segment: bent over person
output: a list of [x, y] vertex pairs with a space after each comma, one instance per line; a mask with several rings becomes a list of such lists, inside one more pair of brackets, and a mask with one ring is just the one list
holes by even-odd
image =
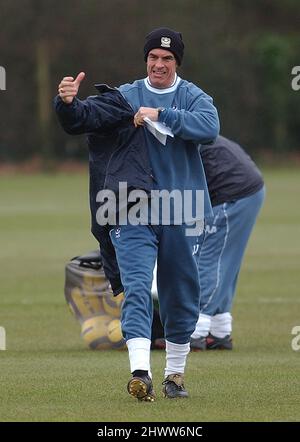
[[[91, 202], [93, 230], [99, 233], [98, 238], [103, 252], [103, 242], [111, 254], [108, 231], [115, 250], [125, 297], [121, 316], [122, 332], [128, 348], [131, 376], [127, 386], [128, 393], [142, 402], [155, 400], [150, 363], [151, 332], [153, 309], [151, 291], [154, 265], [157, 259], [157, 283], [161, 317], [166, 341], [166, 363], [163, 385], [163, 393], [166, 398], [184, 398], [189, 395], [184, 385], [184, 374], [187, 356], [190, 350], [190, 337], [195, 328], [199, 312], [200, 289], [197, 271], [199, 231], [191, 234], [191, 222], [201, 225], [204, 213], [197, 212], [193, 217], [190, 210], [184, 210], [185, 204], [178, 210], [170, 202], [173, 190], [183, 197], [190, 190], [189, 206], [197, 206], [196, 191], [203, 191], [205, 214], [212, 214], [206, 183], [198, 146], [213, 142], [219, 131], [219, 120], [212, 98], [195, 85], [177, 76], [177, 68], [182, 62], [184, 47], [181, 34], [168, 28], [157, 28], [147, 35], [144, 47], [144, 59], [147, 64], [147, 77], [121, 86], [116, 90], [99, 94], [82, 101], [76, 98], [79, 85], [85, 74], [79, 74], [75, 80], [71, 77], [64, 77], [59, 86], [59, 95], [55, 101], [57, 114], [67, 133], [89, 133], [90, 160], [93, 164]], [[99, 211], [95, 212], [96, 202], [103, 202], [97, 193], [101, 189], [113, 190], [118, 196], [117, 213], [121, 212], [124, 201], [120, 201], [120, 183], [126, 183], [127, 189], [135, 189], [141, 197], [139, 206], [140, 222], [123, 222], [113, 216], [109, 219], [106, 231], [99, 227]], [[122, 116], [115, 103], [116, 99], [122, 102]], [[170, 203], [170, 210], [163, 210], [163, 205]], [[128, 204], [126, 208], [128, 216], [133, 204]], [[157, 194], [161, 199], [157, 206]]]
[[239, 144], [222, 136], [218, 136], [214, 144], [201, 147], [201, 154], [206, 174], [210, 197], [213, 209], [213, 217], [206, 220], [205, 230], [201, 236], [202, 240], [199, 256], [199, 272], [201, 292], [200, 312], [195, 331], [192, 333], [191, 348], [197, 350], [232, 349], [232, 318], [231, 311], [239, 274], [246, 248], [251, 234], [265, 197], [265, 189], [264, 182], [261, 172], [251, 158]]

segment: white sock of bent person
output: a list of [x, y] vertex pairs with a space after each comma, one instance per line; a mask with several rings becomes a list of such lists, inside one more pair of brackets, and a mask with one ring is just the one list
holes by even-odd
[[231, 335], [232, 331], [232, 316], [230, 312], [227, 312], [223, 313], [212, 316], [211, 320], [211, 324], [210, 333], [214, 336], [219, 338], [223, 338], [228, 335]]
[[196, 326], [195, 330], [191, 336], [191, 338], [196, 339], [200, 338], [201, 337], [205, 337], [209, 334], [211, 327], [211, 321], [212, 317], [208, 315], [200, 313], [199, 316]]

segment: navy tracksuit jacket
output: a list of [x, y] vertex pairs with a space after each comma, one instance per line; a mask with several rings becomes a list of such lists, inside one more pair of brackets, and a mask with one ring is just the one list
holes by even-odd
[[90, 192], [90, 202], [92, 233], [100, 244], [105, 274], [110, 281], [114, 294], [118, 294], [123, 290], [114, 248], [109, 237], [110, 226], [100, 226], [96, 220], [96, 215], [99, 205], [96, 201], [96, 194], [103, 189], [107, 189], [117, 192], [119, 181], [127, 182], [128, 188], [145, 190], [150, 193], [153, 186], [153, 181], [150, 162], [144, 138], [144, 128], [135, 128], [133, 122], [134, 112], [132, 108], [119, 91], [104, 84], [95, 85], [100, 95], [86, 98], [83, 102], [75, 97], [71, 104], [65, 104], [58, 95], [54, 100], [54, 106], [59, 120], [64, 130], [70, 134], [81, 134], [86, 133], [89, 150]]

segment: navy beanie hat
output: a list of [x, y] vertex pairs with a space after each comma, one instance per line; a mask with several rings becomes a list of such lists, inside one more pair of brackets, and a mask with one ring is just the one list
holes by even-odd
[[184, 45], [181, 33], [175, 31], [171, 29], [162, 27], [155, 29], [146, 36], [144, 48], [144, 60], [147, 61], [148, 54], [150, 50], [158, 48], [164, 49], [169, 51], [173, 53], [177, 61], [177, 65], [181, 65], [182, 60], [184, 52]]

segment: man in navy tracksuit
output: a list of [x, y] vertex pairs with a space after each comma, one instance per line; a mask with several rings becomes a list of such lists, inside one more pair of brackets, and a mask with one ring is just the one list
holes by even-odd
[[[111, 225], [110, 236], [115, 249], [125, 295], [121, 318], [122, 330], [128, 349], [132, 376], [127, 386], [128, 392], [139, 400], [153, 401], [155, 397], [150, 366], [151, 327], [153, 310], [151, 292], [153, 269], [157, 258], [158, 265], [158, 294], [166, 341], [166, 365], [163, 391], [166, 398], [183, 398], [188, 396], [183, 380], [186, 359], [190, 349], [190, 337], [198, 320], [200, 290], [197, 272], [197, 261], [199, 249], [198, 237], [187, 234], [191, 223], [203, 222], [203, 214], [196, 213], [196, 217], [183, 208], [179, 212], [165, 212], [159, 208], [156, 219], [152, 223], [152, 212], [153, 202], [152, 197], [143, 203], [150, 208], [151, 218], [136, 225], [132, 223]], [[119, 87], [119, 91], [134, 111], [133, 123], [137, 131], [142, 131], [150, 160], [153, 191], [161, 192], [162, 204], [170, 202], [170, 193], [175, 191], [184, 197], [187, 190], [191, 196], [190, 206], [197, 205], [196, 196], [199, 190], [204, 192], [205, 214], [212, 214], [205, 177], [199, 151], [199, 144], [210, 144], [219, 133], [218, 115], [211, 98], [195, 85], [180, 78], [176, 72], [177, 66], [181, 64], [184, 48], [181, 34], [167, 28], [158, 28], [147, 35], [144, 50], [148, 77]], [[75, 127], [79, 124], [81, 132], [100, 132], [105, 112], [99, 105], [99, 97], [81, 101], [76, 98], [79, 86], [84, 77], [84, 73], [80, 73], [75, 80], [71, 77], [65, 77], [59, 85], [59, 101], [56, 106], [59, 117], [69, 126]], [[147, 129], [146, 120], [156, 123], [162, 123], [170, 129], [173, 135], [167, 137], [164, 144]], [[122, 169], [122, 163], [113, 170]], [[139, 148], [134, 151], [139, 157]]]

